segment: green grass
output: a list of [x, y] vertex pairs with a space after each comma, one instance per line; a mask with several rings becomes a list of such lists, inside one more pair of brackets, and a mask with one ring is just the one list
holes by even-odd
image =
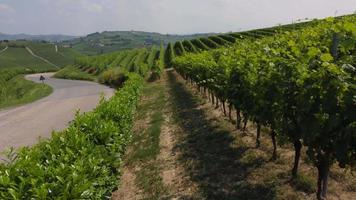
[[137, 169], [136, 173], [135, 183], [144, 192], [144, 199], [158, 199], [168, 193], [168, 189], [163, 184], [158, 161], [156, 159], [160, 152], [160, 141], [161, 127], [164, 121], [162, 108], [164, 107], [167, 100], [164, 94], [164, 86], [157, 83], [149, 83], [144, 87], [143, 94], [143, 99], [149, 98], [146, 100], [142, 100], [138, 108], [137, 113], [136, 122], [140, 123], [144, 123], [144, 121], [149, 120], [145, 126], [146, 126], [142, 132], [143, 128], [136, 131], [133, 137], [132, 146], [132, 151], [128, 154], [125, 162], [129, 167]]
[[[62, 48], [58, 49], [60, 53], [56, 52], [55, 49], [55, 45], [53, 44], [47, 43], [33, 42], [29, 42], [25, 45], [27, 46], [37, 55], [42, 57], [48, 60], [56, 65], [60, 67], [64, 67], [68, 65], [70, 65], [74, 63], [74, 59], [76, 55], [73, 50], [67, 49]], [[72, 50], [72, 53], [68, 53], [71, 52]]]
[[0, 54], [0, 69], [19, 68], [28, 68], [32, 70], [46, 71], [47, 70], [53, 70], [57, 69], [55, 68], [49, 64], [39, 59], [32, 56], [25, 48], [17, 47], [9, 47], [6, 51]]
[[15, 67], [34, 68], [43, 70], [54, 69], [54, 67], [38, 58], [33, 57], [24, 47], [29, 47], [33, 52], [35, 54], [41, 57], [62, 68], [63, 67], [74, 64], [75, 58], [82, 56], [80, 53], [70, 48], [64, 48], [58, 45], [58, 52], [55, 51], [55, 45], [50, 43], [45, 42], [25, 41], [13, 41], [6, 43], [0, 43], [0, 49], [4, 49], [7, 45], [9, 47], [6, 51], [0, 54], [0, 68], [11, 68]]
[[68, 57], [72, 59], [76, 59], [75, 58], [83, 56], [84, 55], [79, 52], [71, 48], [67, 48], [61, 47], [59, 44], [58, 46], [58, 52], [64, 56], [64, 57]]
[[77, 80], [85, 80], [94, 81], [96, 80], [96, 76], [87, 73], [82, 71], [79, 69], [73, 66], [69, 66], [67, 67], [66, 67], [57, 72], [54, 76], [56, 78], [68, 79]]
[[315, 189], [317, 185], [316, 181], [313, 178], [303, 174], [300, 171], [296, 179], [292, 180], [292, 184], [297, 190], [302, 191], [308, 193], [314, 193], [316, 191]]
[[5, 83], [5, 85], [2, 85], [0, 92], [0, 109], [13, 106], [29, 103], [44, 97], [47, 96], [52, 93], [52, 88], [49, 86], [45, 84], [35, 83], [31, 81], [27, 80], [25, 80], [23, 75], [18, 75]]

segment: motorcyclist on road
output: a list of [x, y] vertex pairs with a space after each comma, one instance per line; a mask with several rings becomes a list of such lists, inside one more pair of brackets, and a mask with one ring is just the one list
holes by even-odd
[[42, 81], [43, 84], [45, 80], [45, 78], [42, 74], [39, 79], [41, 81]]

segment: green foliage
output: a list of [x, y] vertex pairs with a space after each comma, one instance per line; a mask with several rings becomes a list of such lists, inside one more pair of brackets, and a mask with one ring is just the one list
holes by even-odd
[[209, 39], [214, 42], [218, 45], [221, 46], [225, 46], [230, 45], [230, 42], [220, 37], [216, 36], [210, 36]]
[[144, 48], [145, 49], [140, 49], [134, 60], [133, 59], [130, 65], [129, 63], [129, 71], [138, 73], [139, 74], [144, 77], [146, 76], [148, 71], [149, 71], [149, 67], [146, 62], [147, 59], [146, 59], [149, 54], [148, 50]]
[[127, 68], [125, 69], [129, 69], [130, 65], [135, 59], [135, 58], [139, 52], [139, 50], [137, 49], [133, 49], [135, 50], [130, 51], [120, 63], [119, 65], [122, 67]]
[[74, 62], [75, 57], [77, 57], [81, 56], [80, 54], [69, 48], [59, 48], [57, 45], [58, 52], [56, 52], [55, 45], [53, 44], [42, 42], [29, 42], [25, 45], [28, 47], [37, 55], [42, 57], [48, 60], [56, 65], [60, 67], [64, 67], [68, 65], [72, 65]]
[[52, 88], [50, 86], [43, 84], [35, 83], [31, 81], [24, 79], [24, 75], [15, 75], [15, 73], [10, 77], [14, 77], [7, 80], [3, 79], [2, 81], [0, 80], [1, 85], [0, 88], [0, 109], [6, 107], [18, 105], [28, 103], [49, 95], [52, 91]]
[[153, 69], [155, 66], [156, 65], [155, 60], [157, 60], [157, 56], [159, 56], [160, 52], [159, 52], [160, 50], [155, 46], [153, 46], [150, 50], [150, 51], [147, 57], [145, 62], [146, 62], [149, 68], [149, 69]]
[[236, 40], [237, 39], [229, 35], [225, 34], [226, 35], [218, 35], [217, 37], [221, 38], [232, 43], [235, 43]]
[[96, 79], [96, 77], [91, 74], [89, 74], [80, 70], [79, 68], [73, 66], [70, 66], [66, 67], [57, 72], [54, 76], [56, 78], [68, 79], [77, 80], [84, 80], [95, 81]]
[[292, 180], [292, 184], [296, 189], [307, 193], [311, 193], [315, 192], [316, 185], [316, 181], [315, 180], [310, 178], [309, 176], [301, 174], [297, 174], [299, 175], [295, 178], [297, 179]]
[[23, 74], [36, 73], [45, 72], [49, 69], [45, 68], [32, 69], [26, 68], [21, 68], [16, 67], [12, 68], [0, 69], [0, 107], [3, 108], [8, 106], [12, 106], [31, 102], [50, 94], [52, 90], [48, 85], [37, 84], [30, 81], [26, 80], [20, 75]]
[[219, 47], [220, 45], [218, 44], [214, 41], [209, 38], [200, 38], [199, 40], [203, 43], [210, 48], [214, 49]]
[[52, 70], [56, 70], [56, 68], [49, 64], [39, 59], [32, 56], [25, 48], [19, 47], [9, 47], [8, 49], [0, 54], [0, 69], [22, 68], [27, 68], [30, 70], [45, 71]]
[[[77, 66], [83, 70], [83, 71], [87, 71], [89, 73], [97, 75], [98, 74], [108, 69], [113, 62], [120, 56], [122, 52], [116, 52], [114, 53], [106, 54], [98, 56], [86, 57], [81, 57], [76, 59], [75, 64]], [[126, 55], [126, 52], [123, 52], [124, 55]]]
[[26, 47], [30, 48], [33, 53], [51, 62], [60, 67], [63, 67], [74, 63], [74, 58], [81, 56], [77, 51], [76, 53], [73, 49], [67, 48], [62, 48], [58, 47], [58, 53], [55, 49], [55, 45], [48, 43], [44, 42], [24, 41], [13, 41], [6, 43], [0, 43], [0, 49], [7, 46], [9, 47], [7, 50], [0, 54], [0, 68], [6, 68], [21, 67], [40, 70], [55, 70], [55, 68], [49, 64], [38, 58], [33, 57], [25, 48]]
[[182, 43], [182, 42], [179, 41], [175, 43], [173, 47], [174, 53], [175, 55], [179, 56], [184, 54], [185, 53], [185, 49]]
[[28, 148], [23, 148], [18, 152], [16, 157], [9, 157], [9, 163], [0, 163], [0, 199], [97, 199], [110, 198], [111, 192], [117, 185], [117, 177], [120, 173], [116, 170], [121, 164], [125, 148], [130, 140], [134, 114], [143, 82], [141, 77], [131, 73], [128, 80], [125, 84], [110, 100], [106, 101], [102, 100], [100, 104], [94, 111], [83, 114], [77, 114], [75, 119], [68, 128], [61, 132], [57, 132], [53, 133], [52, 138], [47, 140], [43, 140], [35, 146]]
[[[185, 51], [193, 53], [198, 52], [198, 50], [206, 50], [218, 48], [221, 46], [230, 46], [238, 40], [247, 39], [258, 39], [269, 36], [273, 36], [279, 33], [288, 31], [301, 29], [308, 26], [312, 26], [316, 23], [313, 20], [308, 22], [303, 22], [295, 24], [290, 25], [286, 25], [254, 30], [240, 32], [223, 34], [204, 37], [200, 37], [199, 39], [195, 38], [190, 40], [186, 40], [182, 41], [183, 46]], [[179, 46], [179, 42], [176, 42], [175, 45], [178, 49], [174, 48], [177, 55], [181, 55], [182, 53]], [[335, 20], [342, 20], [343, 16], [335, 18]], [[190, 42], [193, 47], [189, 44]]]
[[186, 51], [189, 52], [195, 53], [198, 52], [197, 48], [191, 43], [192, 42], [188, 40], [184, 40], [182, 43]]
[[195, 39], [190, 42], [198, 49], [203, 50], [209, 50], [210, 48], [199, 40], [200, 39]]
[[[150, 50], [146, 48], [136, 49], [124, 51], [120, 51], [101, 55], [97, 56], [93, 56], [81, 57], [76, 60], [75, 65], [81, 70], [94, 75], [99, 75], [105, 72], [104, 77], [108, 77], [109, 82], [113, 81], [117, 75], [116, 72], [117, 72], [116, 67], [126, 71], [135, 72], [139, 74], [143, 77], [147, 75], [150, 70], [154, 71], [157, 70], [156, 64], [159, 57], [159, 51], [156, 47], [152, 47]], [[107, 73], [114, 72], [113, 77], [112, 77]], [[106, 78], [102, 78], [103, 82], [105, 82]], [[161, 73], [161, 71], [158, 72]]]
[[165, 60], [166, 54], [165, 56], [165, 51], [163, 43], [162, 43], [160, 47], [160, 49], [158, 57], [157, 62], [160, 62], [157, 65], [161, 72], [162, 71], [163, 71], [165, 67]]
[[[274, 130], [283, 138], [287, 137], [291, 142], [301, 139], [308, 148], [307, 154], [319, 169], [328, 168], [336, 159], [342, 168], [348, 165], [354, 166], [356, 158], [356, 143], [355, 134], [356, 130], [355, 105], [356, 86], [355, 69], [356, 20], [356, 16], [347, 16], [340, 19], [329, 19], [313, 22], [311, 26], [304, 26], [298, 30], [294, 30], [261, 39], [245, 39], [231, 47], [197, 54], [185, 54], [174, 59], [174, 65], [179, 73], [200, 85], [209, 89], [221, 100], [233, 103], [235, 108], [243, 112], [246, 117], [255, 122], [268, 126]], [[339, 38], [338, 56], [332, 56], [331, 47], [336, 33]]]
[[166, 52], [162, 42], [160, 49], [161, 50], [157, 51], [157, 52], [155, 60], [155, 64], [154, 64], [152, 69], [151, 70], [151, 74], [149, 78], [150, 81], [152, 81], [156, 80], [160, 78], [163, 71], [165, 67], [165, 54]]
[[119, 68], [111, 68], [111, 69], [104, 71], [99, 77], [99, 82], [103, 84], [109, 85], [113, 87], [121, 87], [127, 79], [127, 70]]
[[172, 66], [172, 62], [175, 56], [172, 43], [169, 43], [165, 51], [165, 63], [166, 67], [170, 67]]

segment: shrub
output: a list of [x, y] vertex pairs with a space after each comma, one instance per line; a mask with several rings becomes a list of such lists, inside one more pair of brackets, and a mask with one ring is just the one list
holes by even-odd
[[74, 120], [67, 129], [61, 132], [55, 132], [50, 139], [40, 141], [36, 146], [23, 148], [18, 152], [16, 157], [9, 157], [9, 163], [0, 163], [0, 199], [99, 199], [110, 198], [112, 190], [117, 187], [118, 168], [122, 162], [122, 158], [125, 148], [131, 137], [131, 130], [133, 123], [133, 117], [143, 83], [142, 78], [134, 74], [128, 74], [129, 78], [124, 85], [110, 100], [106, 101], [102, 100], [98, 107], [94, 111], [83, 114], [77, 114]]
[[111, 69], [104, 71], [99, 77], [99, 82], [103, 84], [109, 85], [113, 87], [121, 87], [128, 77], [127, 74], [128, 72], [125, 70], [121, 68], [111, 68]]

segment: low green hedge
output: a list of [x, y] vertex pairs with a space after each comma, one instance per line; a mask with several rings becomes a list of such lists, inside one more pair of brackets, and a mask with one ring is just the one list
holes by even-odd
[[112, 68], [105, 71], [100, 74], [98, 79], [99, 81], [99, 83], [108, 85], [114, 87], [121, 87], [128, 77], [127, 76], [128, 73], [127, 70], [120, 68]]
[[77, 114], [74, 120], [67, 129], [61, 132], [54, 132], [51, 138], [47, 140], [43, 140], [33, 147], [22, 148], [17, 154], [16, 158], [9, 158], [10, 162], [0, 164], [0, 199], [106, 199], [110, 198], [112, 192], [117, 186], [118, 182], [117, 178], [120, 173], [118, 170], [122, 162], [122, 158], [126, 147], [132, 136], [131, 131], [133, 123], [133, 118], [143, 83], [142, 78], [135, 74], [129, 74], [129, 78], [124, 85], [110, 100], [106, 101], [102, 100], [99, 105], [94, 111], [83, 114]]

